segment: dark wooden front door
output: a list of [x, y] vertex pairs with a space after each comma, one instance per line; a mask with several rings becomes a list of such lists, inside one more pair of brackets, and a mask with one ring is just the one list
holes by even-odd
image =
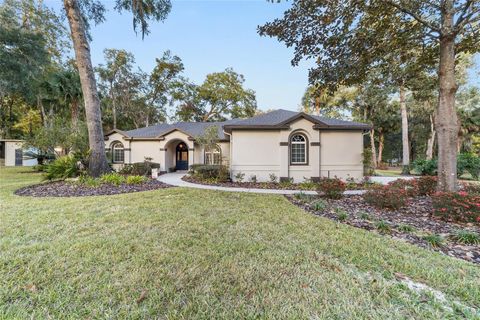
[[176, 150], [176, 170], [188, 170], [188, 148], [186, 144], [182, 142], [177, 145]]

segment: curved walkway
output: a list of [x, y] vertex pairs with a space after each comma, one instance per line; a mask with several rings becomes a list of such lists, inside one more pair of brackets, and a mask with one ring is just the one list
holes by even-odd
[[[159, 181], [175, 186], [182, 187], [198, 188], [199, 189], [215, 190], [233, 192], [247, 192], [251, 193], [274, 194], [284, 194], [290, 195], [302, 192], [302, 193], [312, 195], [317, 195], [317, 192], [308, 190], [307, 191], [295, 190], [271, 189], [246, 188], [232, 187], [227, 187], [207, 185], [198, 184], [187, 182], [182, 180], [182, 178], [186, 173], [182, 172], [180, 173], [174, 172], [176, 173], [170, 173], [164, 174], [158, 177]], [[344, 192], [345, 195], [356, 195], [363, 194], [366, 190], [349, 190]]]

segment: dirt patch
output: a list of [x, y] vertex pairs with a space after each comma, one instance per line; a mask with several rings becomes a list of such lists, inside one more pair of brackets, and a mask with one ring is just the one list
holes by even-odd
[[[472, 224], [463, 224], [446, 222], [432, 215], [433, 209], [430, 197], [418, 197], [410, 199], [409, 204], [401, 209], [395, 210], [378, 209], [366, 203], [361, 196], [348, 196], [338, 200], [333, 200], [312, 196], [301, 199], [289, 195], [285, 197], [294, 204], [313, 214], [327, 218], [356, 227], [374, 231], [379, 233], [404, 240], [424, 248], [428, 248], [455, 257], [475, 263], [480, 264], [480, 245], [468, 245], [456, 242], [452, 237], [457, 230], [469, 230], [480, 234], [480, 227]], [[445, 240], [441, 246], [434, 247], [422, 238], [430, 234], [438, 234]], [[321, 200], [324, 205], [323, 207], [314, 204]]]
[[150, 179], [145, 182], [138, 184], [122, 184], [118, 185], [108, 184], [101, 184], [97, 186], [89, 186], [74, 182], [59, 181], [43, 183], [29, 186], [18, 189], [14, 193], [20, 196], [47, 197], [78, 197], [89, 196], [110, 195], [146, 191], [172, 187], [172, 186], [153, 179]]

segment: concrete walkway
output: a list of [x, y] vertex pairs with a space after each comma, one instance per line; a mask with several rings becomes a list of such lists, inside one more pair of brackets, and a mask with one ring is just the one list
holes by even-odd
[[[296, 190], [270, 189], [246, 188], [230, 187], [226, 187], [207, 185], [198, 184], [187, 182], [182, 180], [182, 177], [187, 173], [183, 172], [178, 173], [176, 172], [174, 173], [170, 173], [164, 174], [158, 177], [158, 180], [164, 183], [180, 187], [198, 188], [199, 189], [215, 190], [233, 192], [247, 192], [251, 193], [274, 194], [291, 195], [302, 192], [302, 193], [312, 195], [317, 195], [317, 191], [304, 190], [306, 191]], [[356, 195], [363, 194], [366, 190], [348, 190], [343, 193], [346, 195]]]

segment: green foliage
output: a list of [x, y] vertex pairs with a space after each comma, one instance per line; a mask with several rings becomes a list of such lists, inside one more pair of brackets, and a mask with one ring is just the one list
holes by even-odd
[[338, 220], [340, 221], [344, 221], [348, 218], [348, 214], [344, 209], [340, 208], [336, 208], [336, 215]]
[[307, 203], [311, 201], [313, 197], [313, 196], [307, 194], [302, 191], [295, 193], [294, 194], [294, 198], [304, 203]]
[[480, 244], [480, 234], [476, 232], [467, 230], [465, 230], [459, 229], [461, 230], [456, 230], [452, 236], [452, 239], [457, 242], [469, 245], [476, 245]]
[[271, 173], [270, 172], [269, 177], [270, 182], [275, 183], [276, 183], [278, 179], [276, 175], [274, 174], [276, 173]]
[[364, 171], [364, 175], [365, 175], [369, 176], [374, 174], [376, 172], [375, 171], [372, 160], [372, 152], [371, 148], [364, 148], [362, 155], [362, 160]]
[[293, 178], [288, 178], [284, 177], [286, 178], [280, 178], [279, 187], [282, 189], [287, 189], [292, 187], [293, 183]]
[[322, 200], [321, 199], [315, 202], [314, 202], [312, 206], [315, 211], [323, 211], [327, 208], [327, 204]]
[[428, 159], [417, 159], [412, 163], [414, 168], [414, 169], [418, 174], [423, 175], [427, 175], [432, 176], [437, 174], [437, 172], [438, 164], [436, 159], [426, 160]]
[[478, 180], [480, 176], [480, 158], [479, 156], [472, 153], [462, 153], [458, 155], [457, 160], [457, 174], [459, 177], [466, 172], [467, 172], [472, 175], [472, 177], [476, 180]]
[[426, 241], [430, 246], [434, 247], [438, 247], [442, 246], [445, 240], [441, 235], [435, 234], [430, 234], [421, 238]]
[[375, 227], [379, 232], [383, 233], [387, 233], [391, 231], [391, 227], [390, 226], [387, 222], [383, 220], [380, 220], [375, 223]]
[[415, 231], [415, 228], [407, 224], [400, 224], [397, 228], [399, 231], [407, 233], [411, 233]]
[[236, 173], [234, 177], [235, 177], [235, 181], [237, 182], [241, 182], [239, 183], [243, 182], [243, 181], [245, 177], [245, 173], [239, 172], [237, 173]]
[[298, 184], [298, 185], [301, 190], [315, 190], [317, 186], [315, 182], [314, 182], [310, 179], [308, 179], [304, 177], [304, 180]]
[[152, 171], [152, 169], [159, 169], [161, 164], [157, 163], [151, 162], [151, 159], [145, 158], [144, 162], [140, 162], [131, 164], [127, 164], [122, 167], [118, 173], [132, 175], [150, 176]]
[[71, 178], [76, 177], [81, 173], [78, 163], [79, 159], [71, 155], [63, 156], [58, 158], [52, 162], [46, 165], [45, 170], [45, 178], [49, 180], [63, 180], [67, 178]]
[[346, 189], [346, 184], [341, 180], [337, 178], [321, 178], [317, 184], [318, 188], [318, 192], [324, 194], [327, 198], [334, 199], [339, 199], [343, 197], [343, 193]]
[[119, 174], [115, 172], [110, 172], [112, 173], [109, 173], [101, 175], [99, 179], [101, 183], [103, 183], [115, 185], [119, 185], [125, 183], [126, 179], [124, 176]]
[[250, 177], [250, 181], [253, 183], [257, 183], [257, 179], [256, 175], [251, 175]]
[[126, 183], [131, 185], [134, 184], [139, 184], [143, 183], [147, 181], [147, 178], [144, 176], [136, 175], [126, 176]]
[[208, 165], [198, 164], [200, 165], [195, 165], [191, 167], [191, 175], [200, 180], [206, 181], [219, 182], [225, 182], [229, 180], [230, 176], [229, 171], [227, 167], [223, 165]]
[[359, 214], [360, 219], [365, 220], [369, 220], [371, 219], [370, 215], [366, 212], [365, 211], [361, 211]]
[[79, 183], [93, 188], [98, 187], [101, 183], [101, 181], [97, 178], [87, 175], [84, 174], [79, 177], [78, 182]]

